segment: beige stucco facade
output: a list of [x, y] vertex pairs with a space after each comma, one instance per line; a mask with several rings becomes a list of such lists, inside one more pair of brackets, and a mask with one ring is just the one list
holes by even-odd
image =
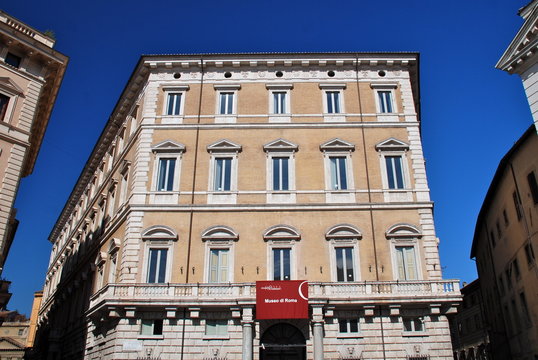
[[[39, 315], [36, 346], [45, 357], [101, 359], [150, 357], [196, 359], [202, 358], [263, 359], [286, 355], [293, 359], [369, 358], [450, 359], [452, 355], [447, 317], [460, 299], [457, 281], [443, 280], [422, 151], [418, 105], [418, 55], [414, 53], [388, 54], [343, 53], [339, 54], [250, 54], [142, 56], [50, 236], [53, 247]], [[308, 280], [310, 319], [256, 319], [256, 280]], [[268, 339], [279, 331], [295, 333], [276, 345]]]
[[[0, 274], [2, 270], [17, 228], [16, 211], [13, 207], [20, 179], [31, 174], [67, 63], [67, 57], [52, 49], [55, 41], [46, 35], [30, 27], [0, 10], [0, 180]], [[4, 308], [8, 301], [0, 301], [0, 308]]]

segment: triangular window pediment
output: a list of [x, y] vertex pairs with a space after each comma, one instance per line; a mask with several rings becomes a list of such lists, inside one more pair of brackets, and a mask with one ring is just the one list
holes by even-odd
[[242, 150], [242, 146], [240, 145], [225, 139], [223, 139], [211, 144], [207, 146], [207, 151], [210, 152], [239, 152]]
[[186, 148], [185, 145], [169, 140], [167, 140], [152, 146], [152, 151], [155, 152], [169, 152], [167, 153], [176, 152], [185, 152]]
[[295, 144], [291, 142], [280, 138], [264, 145], [263, 147], [264, 151], [268, 152], [273, 151], [292, 152], [296, 152], [298, 149], [298, 145]]
[[1, 89], [7, 92], [11, 95], [23, 95], [24, 92], [22, 88], [21, 88], [14, 82], [9, 78], [7, 77], [0, 77], [0, 89]]
[[335, 138], [321, 145], [320, 146], [320, 150], [323, 151], [354, 151], [355, 149], [355, 145], [353, 144], [338, 138]]
[[375, 147], [377, 151], [402, 151], [409, 150], [409, 144], [394, 138], [389, 138], [377, 144]]

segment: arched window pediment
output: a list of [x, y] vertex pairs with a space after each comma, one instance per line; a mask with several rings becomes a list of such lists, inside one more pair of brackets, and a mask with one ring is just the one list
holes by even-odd
[[239, 241], [239, 236], [237, 232], [231, 228], [227, 226], [213, 226], [204, 231], [201, 236], [203, 242], [204, 241]]
[[356, 227], [350, 224], [341, 224], [330, 227], [326, 233], [326, 240], [330, 240], [349, 239], [358, 240], [362, 239], [362, 234], [360, 230]]
[[286, 240], [300, 240], [301, 236], [298, 230], [291, 226], [287, 225], [276, 225], [271, 227], [264, 232], [263, 237], [265, 241]]
[[148, 240], [153, 241], [151, 240], [156, 240], [177, 241], [178, 237], [177, 233], [171, 228], [167, 226], [161, 225], [156, 225], [148, 228], [142, 232], [142, 240], [144, 241]]
[[405, 239], [422, 238], [422, 233], [418, 228], [413, 225], [405, 223], [399, 223], [401, 224], [396, 224], [392, 226], [387, 230], [386, 235], [387, 239]]

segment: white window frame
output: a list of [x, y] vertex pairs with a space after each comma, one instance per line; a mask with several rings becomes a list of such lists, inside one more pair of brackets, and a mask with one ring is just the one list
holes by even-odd
[[[210, 318], [204, 320], [204, 331], [203, 340], [225, 340], [229, 339], [230, 327], [230, 320], [226, 318]], [[216, 329], [220, 327], [224, 327], [226, 333], [218, 334], [220, 333], [212, 334], [208, 334], [208, 330], [211, 323], [215, 322], [217, 326]], [[219, 322], [221, 323], [219, 327]]]
[[[238, 172], [238, 155], [242, 148], [241, 146], [228, 140], [224, 139], [207, 146], [207, 150], [210, 154], [210, 156], [208, 190], [208, 203], [213, 204], [235, 204], [237, 201], [238, 186], [237, 188]], [[230, 190], [220, 191], [215, 189], [216, 163], [219, 158], [231, 158]]]
[[[346, 88], [346, 83], [320, 83], [318, 87], [322, 90], [322, 94], [323, 108], [324, 114], [323, 114], [325, 122], [346, 122], [345, 110], [344, 91]], [[329, 113], [329, 105], [327, 101], [328, 93], [332, 93], [330, 92], [335, 92], [339, 93], [338, 99], [339, 101], [339, 113]]]
[[[189, 85], [175, 85], [171, 86], [167, 86], [163, 88], [164, 95], [163, 102], [163, 106], [161, 122], [164, 124], [179, 124], [183, 123], [184, 115], [184, 108], [185, 104], [186, 92], [190, 89]], [[180, 94], [179, 110], [179, 114], [168, 114], [168, 110], [170, 95], [175, 93]]]
[[[402, 328], [403, 336], [411, 336], [416, 335], [420, 336], [425, 334], [426, 332], [425, 320], [423, 316], [402, 316]], [[422, 329], [420, 330], [416, 330], [416, 322], [420, 322], [421, 324]], [[411, 326], [411, 330], [406, 330], [405, 322], [408, 321]]]
[[[398, 84], [394, 82], [374, 82], [370, 84], [370, 85], [374, 92], [375, 101], [376, 105], [377, 119], [378, 121], [395, 122], [399, 122], [399, 116], [396, 98], [396, 91]], [[382, 112], [382, 107], [379, 98], [379, 92], [390, 92], [391, 106], [393, 110], [392, 112]]]
[[274, 281], [274, 261], [273, 250], [278, 249], [290, 249], [290, 280], [294, 280], [298, 279], [296, 262], [298, 258], [298, 243], [302, 237], [298, 231], [298, 230], [288, 225], [277, 225], [271, 227], [265, 231], [263, 236], [264, 240], [267, 244], [266, 268], [267, 270], [266, 279], [270, 281]]
[[[391, 253], [391, 259], [393, 271], [393, 276], [394, 280], [405, 281], [419, 281], [423, 279], [423, 269], [421, 261], [419, 241], [422, 236], [421, 232], [415, 226], [408, 224], [402, 224], [392, 225], [386, 233], [386, 237], [390, 241]], [[417, 276], [416, 279], [399, 279], [397, 251], [397, 247], [412, 247], [414, 252], [416, 271]]]
[[147, 283], [149, 274], [150, 258], [150, 251], [153, 249], [157, 250], [162, 249], [167, 250], [167, 254], [165, 274], [165, 278], [164, 283], [167, 283], [171, 281], [171, 276], [172, 264], [174, 257], [174, 242], [176, 242], [178, 238], [177, 233], [169, 227], [162, 225], [156, 225], [150, 227], [143, 231], [141, 237], [144, 244], [144, 253], [142, 277], [141, 282], [143, 283]]
[[11, 79], [6, 79], [0, 82], [0, 94], [4, 95], [4, 96], [8, 97], [8, 102], [5, 114], [3, 119], [0, 119], [0, 122], [8, 123], [12, 122], [14, 112], [16, 108], [16, 105], [19, 99], [24, 93], [23, 89], [22, 89], [15, 83]]
[[[362, 319], [356, 311], [336, 311], [335, 314], [335, 319], [337, 319], [336, 326], [337, 324], [337, 338], [363, 338], [361, 326], [362, 324]], [[357, 321], [357, 332], [350, 332], [350, 321], [355, 320]], [[344, 332], [340, 332], [340, 326], [343, 321], [346, 323], [346, 327], [348, 331]]]
[[[205, 261], [204, 282], [217, 284], [220, 283], [233, 282], [234, 276], [234, 242], [239, 241], [239, 235], [232, 229], [226, 226], [215, 226], [205, 230], [202, 234], [202, 241], [205, 242]], [[211, 276], [211, 250], [228, 250], [228, 279], [223, 279], [219, 282], [210, 282]]]
[[[291, 91], [293, 88], [293, 84], [277, 84], [266, 84], [266, 88], [270, 91], [268, 92], [269, 100], [268, 98], [269, 107], [268, 111], [269, 115], [269, 123], [286, 123], [291, 122], [291, 103], [290, 99], [291, 95]], [[274, 93], [285, 93], [285, 100], [284, 105], [286, 111], [281, 113], [275, 113]]]
[[[348, 203], [355, 202], [355, 188], [353, 172], [352, 158], [351, 154], [355, 149], [354, 145], [340, 139], [333, 139], [321, 145], [320, 149], [323, 153], [324, 168], [325, 176], [325, 186], [326, 202], [331, 203]], [[347, 188], [343, 190], [332, 188], [332, 183], [331, 160], [332, 157], [345, 157], [346, 169]]]
[[[241, 87], [239, 84], [215, 84], [214, 88], [216, 91], [216, 100], [215, 119], [215, 123], [237, 123], [237, 114], [238, 92]], [[220, 114], [221, 102], [221, 93], [229, 93], [233, 94], [232, 99], [233, 102], [232, 107], [232, 114]]]
[[[169, 140], [167, 140], [152, 146], [152, 151], [154, 155], [153, 173], [152, 180], [152, 189], [150, 192], [150, 203], [159, 204], [177, 204], [179, 199], [179, 194], [181, 167], [183, 154], [186, 150], [185, 145]], [[163, 190], [162, 191], [158, 189], [159, 172], [161, 160], [165, 159], [171, 159], [175, 160], [175, 165], [172, 189], [171, 191]]]
[[129, 184], [129, 173], [131, 162], [126, 160], [124, 160], [120, 172], [121, 179], [120, 180], [119, 205], [119, 209], [120, 211], [128, 200], [128, 196], [129, 190], [128, 186]]
[[[377, 144], [375, 147], [378, 153], [382, 178], [382, 190], [385, 202], [408, 202], [413, 200], [413, 190], [411, 186], [411, 178], [408, 161], [409, 144], [394, 138], [389, 138]], [[390, 189], [389, 185], [386, 162], [386, 157], [391, 157], [390, 156], [399, 157], [401, 158], [402, 172], [404, 187], [400, 189]]]
[[[164, 338], [165, 319], [159, 318], [143, 318], [139, 320], [140, 325], [140, 329], [138, 337], [138, 339], [153, 339], [155, 340]], [[157, 334], [159, 335], [154, 334], [155, 330], [155, 321], [161, 321], [162, 323], [162, 334]], [[144, 322], [152, 322], [151, 327], [151, 334], [144, 334]]]
[[120, 243], [119, 239], [113, 238], [110, 242], [108, 253], [109, 259], [110, 259], [108, 267], [108, 283], [115, 283], [116, 281], [118, 266], [118, 258]]
[[354, 278], [353, 282], [360, 281], [361, 277], [360, 266], [359, 240], [362, 239], [362, 234], [360, 230], [354, 226], [349, 224], [340, 224], [330, 228], [325, 235], [326, 240], [329, 242], [330, 250], [331, 281], [336, 282], [348, 282], [346, 281], [338, 281], [337, 271], [336, 248], [352, 248], [353, 278]]
[[[269, 203], [296, 203], [296, 186], [295, 163], [295, 154], [298, 150], [298, 146], [292, 142], [282, 139], [278, 139], [264, 145], [263, 148], [266, 153], [266, 186], [267, 192], [266, 201]], [[288, 190], [273, 190], [273, 158], [288, 158]]]
[[108, 256], [108, 254], [104, 252], [99, 252], [95, 262], [96, 274], [95, 291], [97, 291], [104, 287], [104, 273], [107, 260]]

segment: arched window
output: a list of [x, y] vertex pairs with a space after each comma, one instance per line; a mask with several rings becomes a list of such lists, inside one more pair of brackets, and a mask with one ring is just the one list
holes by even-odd
[[156, 225], [148, 228], [142, 232], [142, 239], [146, 245], [146, 257], [145, 280], [149, 283], [165, 283], [170, 281], [171, 263], [173, 247], [173, 242], [178, 241], [178, 235], [172, 228], [162, 225]]
[[331, 265], [332, 280], [342, 282], [357, 281], [360, 277], [359, 268], [359, 240], [363, 238], [361, 231], [353, 225], [347, 224], [338, 224], [328, 229], [325, 236], [327, 241], [330, 241], [331, 247], [331, 257], [330, 261]]
[[422, 236], [421, 231], [415, 226], [410, 224], [400, 223], [392, 226], [387, 230], [386, 235], [387, 239], [391, 241], [393, 270], [394, 278], [400, 280], [416, 280], [421, 278], [420, 264], [418, 255], [418, 241]]
[[233, 281], [233, 243], [239, 240], [239, 234], [234, 230], [227, 226], [219, 225], [208, 228], [201, 235], [202, 241], [206, 242], [206, 265], [205, 282], [216, 283], [229, 282]]
[[267, 249], [268, 253], [267, 259], [267, 280], [289, 280], [297, 278], [295, 260], [297, 255], [296, 242], [300, 240], [301, 236], [298, 230], [291, 226], [282, 224], [270, 227], [263, 233], [263, 239], [268, 245]]

